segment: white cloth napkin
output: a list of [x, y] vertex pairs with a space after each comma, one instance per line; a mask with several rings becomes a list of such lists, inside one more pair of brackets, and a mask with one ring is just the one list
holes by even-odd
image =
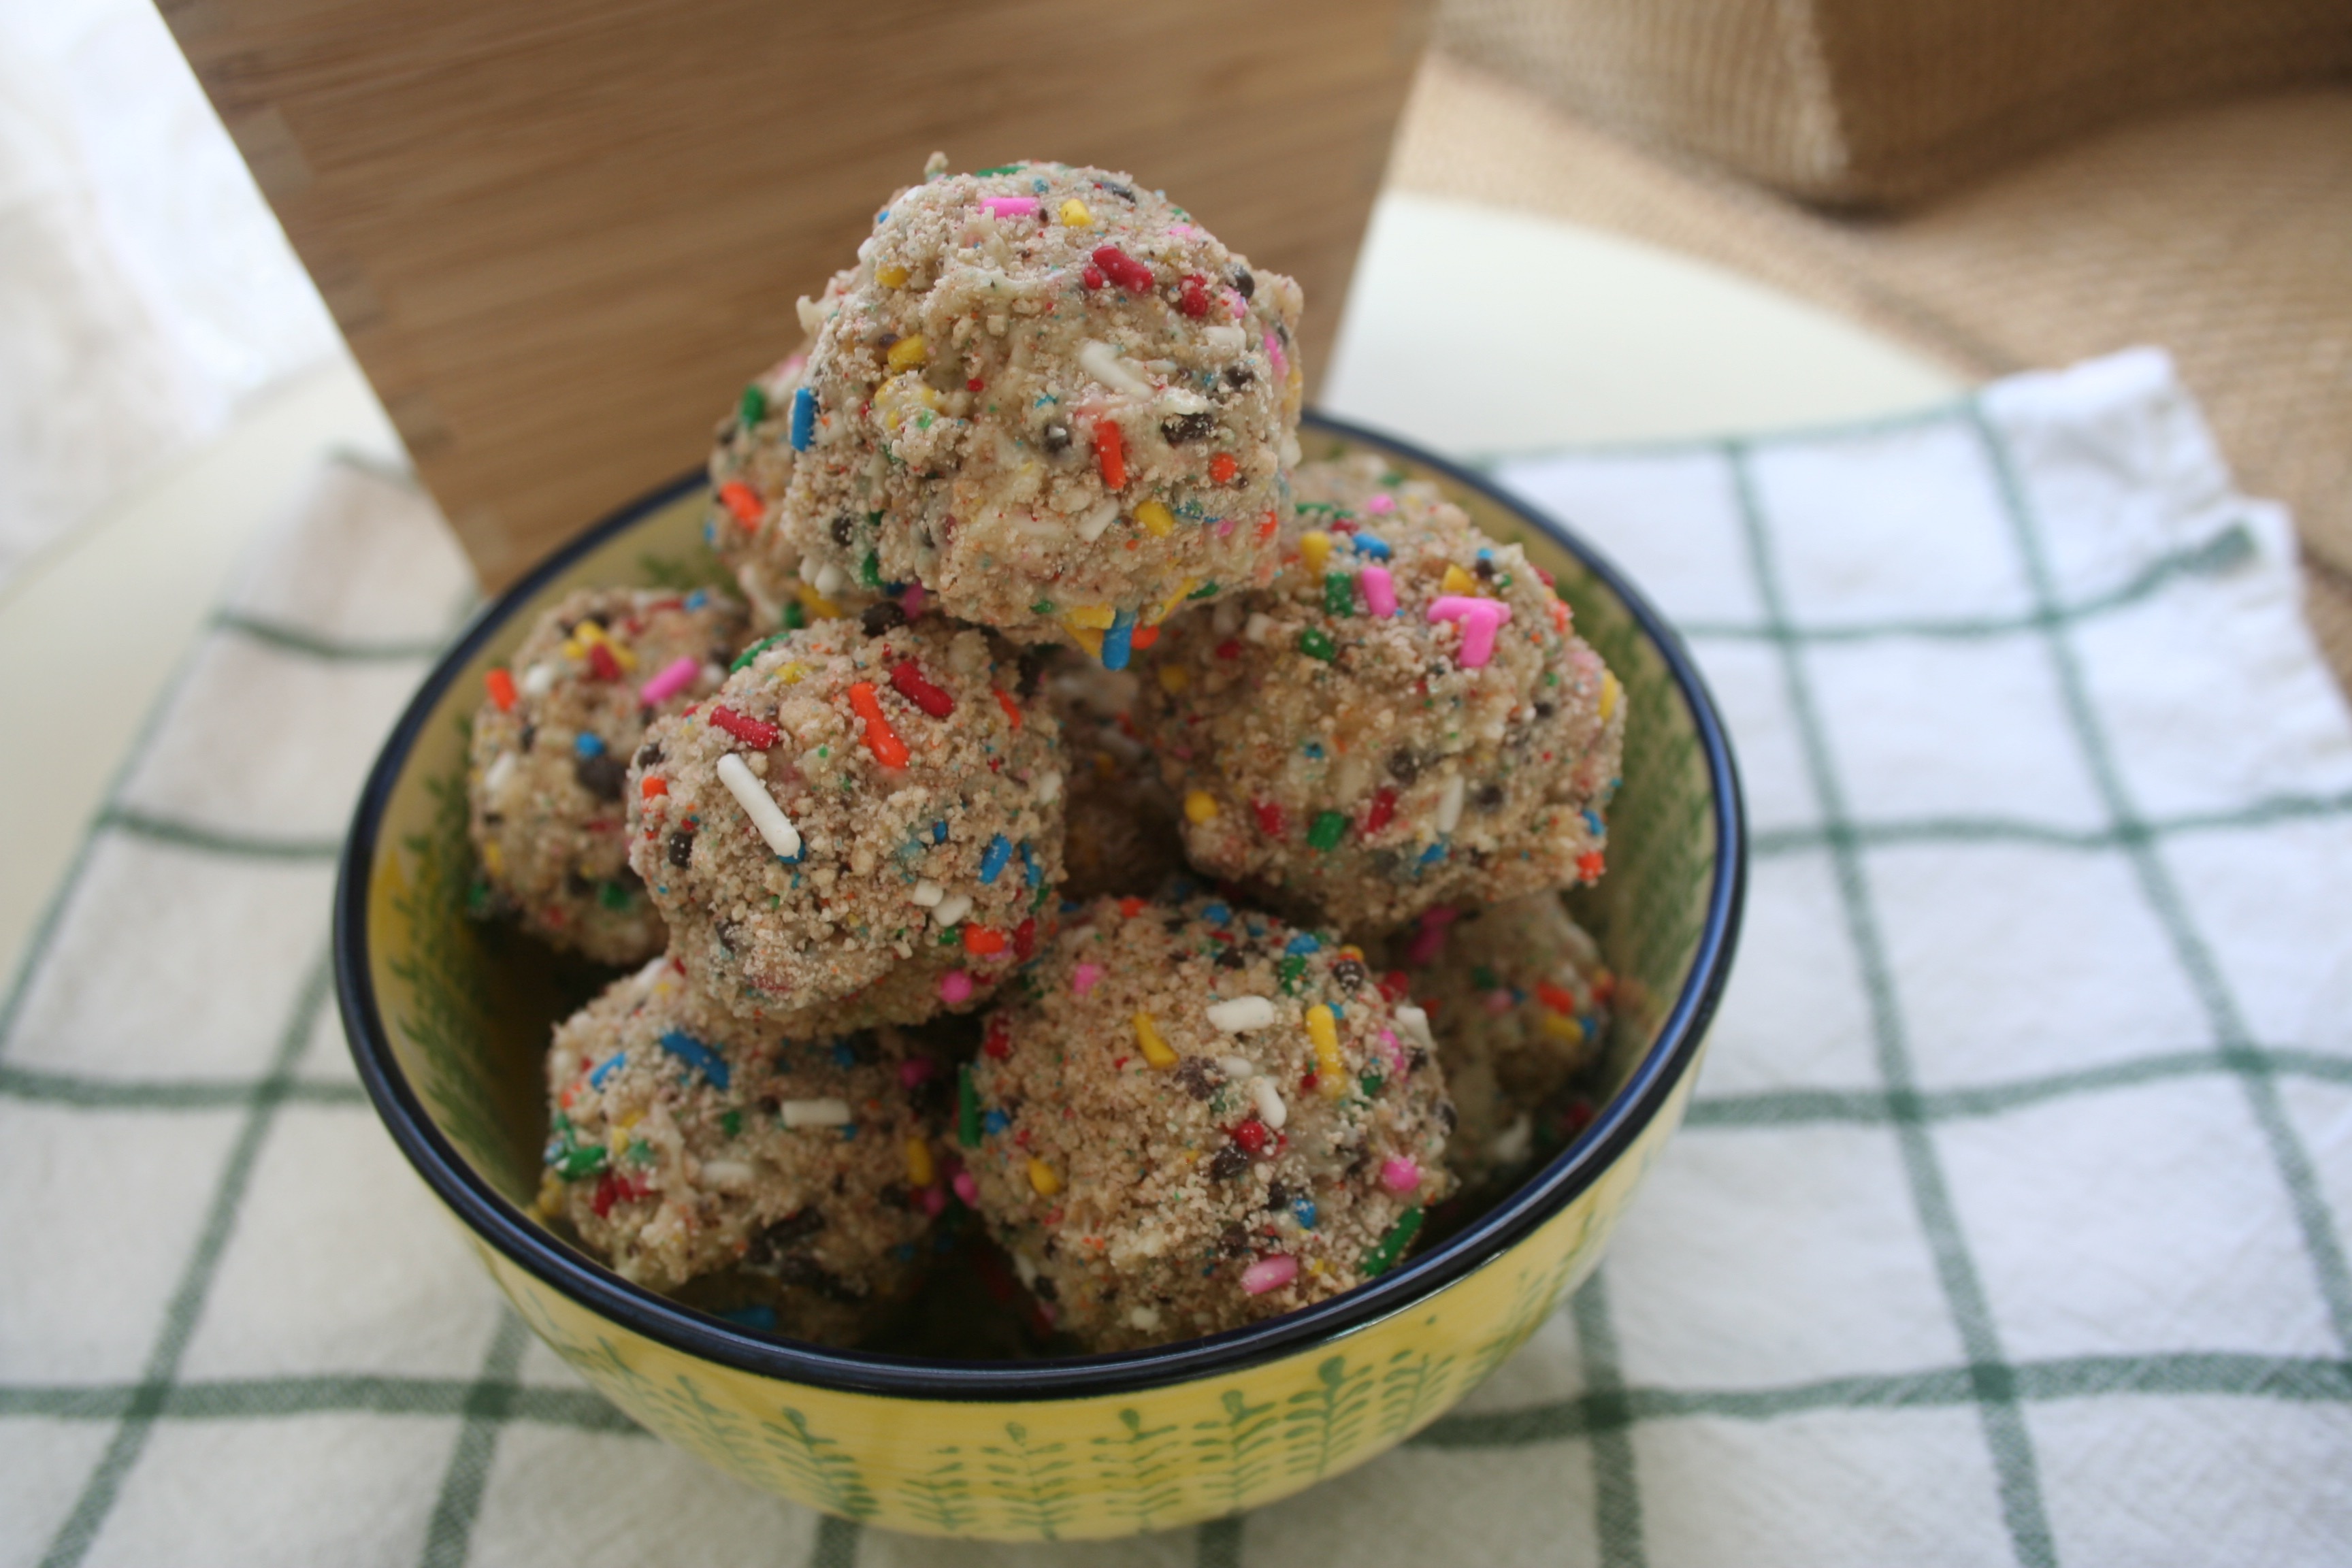
[[1601, 1275], [1482, 1389], [1403, 1450], [1250, 1517], [1127, 1542], [1018, 1550], [898, 1538], [755, 1494], [636, 1432], [520, 1330], [383, 1134], [355, 1086], [327, 998], [324, 947], [331, 853], [364, 767], [467, 588], [462, 564], [426, 501], [400, 482], [332, 468], [210, 635], [147, 733], [0, 1014], [0, 1563], [2292, 1563], [2340, 1562], [2352, 1537], [2352, 725], [2300, 622], [2292, 531], [2277, 508], [2239, 498], [2167, 363], [2147, 352], [2002, 384], [1935, 416], [1799, 438], [1512, 460], [1498, 476], [1569, 520], [1631, 570], [1685, 631], [1730, 719], [1757, 837], [1745, 936], [1689, 1124], [1658, 1166]]

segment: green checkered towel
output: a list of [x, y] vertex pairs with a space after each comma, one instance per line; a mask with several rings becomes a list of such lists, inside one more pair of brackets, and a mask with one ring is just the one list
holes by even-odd
[[[1601, 1273], [1481, 1390], [1403, 1450], [1258, 1514], [1166, 1536], [1025, 1555], [1108, 1563], [2332, 1563], [2352, 1551], [2352, 725], [2300, 622], [2292, 532], [2278, 509], [2234, 496], [2200, 420], [2159, 356], [2144, 353], [2007, 383], [1932, 416], [1809, 437], [1511, 460], [1497, 470], [1623, 563], [1685, 630], [1731, 720], [1757, 836], [1746, 936], [1689, 1124], [1657, 1168]], [[207, 637], [129, 765], [0, 1016], [0, 1561], [58, 1563], [982, 1563], [1024, 1554], [867, 1532], [747, 1490], [635, 1431], [521, 1331], [379, 1129], [353, 1081], [328, 1002], [325, 947], [331, 854], [364, 767], [468, 585], [430, 505], [398, 479], [331, 465]]]

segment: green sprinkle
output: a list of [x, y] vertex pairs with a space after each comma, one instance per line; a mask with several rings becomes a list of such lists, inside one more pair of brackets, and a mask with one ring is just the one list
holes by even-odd
[[1051, 616], [1055, 610], [1055, 605], [1051, 600], [1041, 599], [1030, 605], [1031, 613], [1037, 616]]
[[1212, 579], [1186, 596], [1190, 600], [1202, 600], [1212, 597], [1220, 591], [1220, 584]]
[[466, 910], [468, 916], [478, 921], [488, 919], [494, 910], [491, 890], [486, 880], [477, 879], [469, 885], [466, 897]]
[[633, 898], [628, 889], [616, 881], [605, 881], [600, 888], [599, 901], [604, 909], [614, 910], [622, 910], [628, 908]]
[[960, 1144], [966, 1149], [979, 1148], [982, 1141], [980, 1107], [970, 1064], [959, 1067], [958, 1093], [958, 1137]]
[[[730, 667], [730, 674], [740, 671], [753, 662], [761, 653], [782, 639], [785, 634], [781, 632], [765, 637], [750, 646], [732, 661]], [[795, 603], [786, 607], [785, 616], [788, 622], [801, 607]]]
[[859, 569], [859, 580], [865, 586], [880, 588], [882, 582], [878, 569], [878, 551], [869, 550], [861, 562]]
[[796, 600], [785, 605], [782, 611], [781, 619], [785, 628], [789, 630], [802, 629], [808, 622], [803, 605]]
[[975, 171], [972, 177], [987, 177], [1015, 173], [1027, 166], [1022, 163], [1013, 163]]
[[1326, 810], [1317, 814], [1308, 829], [1307, 841], [1313, 848], [1328, 852], [1337, 847], [1345, 832], [1348, 819], [1343, 814], [1335, 810]]
[[641, 1138], [631, 1141], [627, 1152], [627, 1157], [631, 1164], [642, 1166], [653, 1163], [656, 1159], [656, 1154], [649, 1142]]
[[558, 1173], [567, 1180], [577, 1180], [601, 1172], [605, 1166], [606, 1152], [601, 1144], [588, 1147], [566, 1147], [555, 1163]]
[[730, 1110], [722, 1114], [720, 1121], [721, 1131], [728, 1137], [732, 1138], [740, 1135], [742, 1124], [741, 1113], [738, 1110]]
[[768, 399], [764, 391], [757, 383], [746, 386], [741, 395], [739, 409], [740, 422], [747, 426], [755, 426], [765, 418], [768, 409]]
[[1350, 617], [1354, 612], [1354, 580], [1346, 573], [1333, 572], [1326, 574], [1323, 584], [1324, 607], [1327, 613], [1336, 617]]
[[1384, 1079], [1377, 1074], [1366, 1074], [1360, 1079], [1360, 1087], [1364, 1096], [1369, 1099], [1377, 1098], [1384, 1085]]
[[1318, 628], [1308, 627], [1301, 631], [1297, 640], [1297, 650], [1310, 657], [1328, 662], [1336, 658], [1336, 647], [1328, 637]]
[[1297, 983], [1303, 974], [1307, 962], [1303, 955], [1292, 954], [1284, 957], [1277, 965], [1278, 984], [1285, 994], [1295, 994]]
[[1418, 1232], [1423, 1218], [1423, 1210], [1417, 1206], [1407, 1211], [1366, 1257], [1361, 1266], [1361, 1270], [1367, 1279], [1379, 1277], [1393, 1267]]

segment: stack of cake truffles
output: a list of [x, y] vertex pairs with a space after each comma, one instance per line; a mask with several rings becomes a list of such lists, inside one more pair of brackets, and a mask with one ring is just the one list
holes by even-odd
[[717, 437], [707, 538], [741, 591], [583, 590], [549, 610], [488, 684], [468, 768], [481, 907], [603, 964], [641, 966], [553, 1030], [542, 1215], [625, 1278], [793, 1338], [855, 1344], [943, 1258], [942, 1226], [975, 1214], [1066, 1347], [1116, 1351], [1223, 1331], [1332, 1297], [1395, 1267], [1436, 1201], [1520, 1174], [1600, 1045], [1612, 982], [1557, 895], [1600, 876], [1625, 720], [1621, 690], [1543, 574], [1423, 483], [1366, 456], [1301, 461], [1297, 285], [1234, 254], [1162, 195], [1104, 170], [1029, 163], [952, 176], [937, 156], [801, 317], [806, 342], [750, 386]]

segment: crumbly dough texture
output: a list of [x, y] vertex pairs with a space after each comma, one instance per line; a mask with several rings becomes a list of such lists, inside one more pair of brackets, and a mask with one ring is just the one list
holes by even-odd
[[[1072, 914], [1022, 997], [994, 1013], [958, 1118], [982, 1216], [1062, 1327], [1092, 1351], [1131, 1348], [1220, 1331], [1324, 1300], [1391, 1268], [1419, 1226], [1421, 1210], [1451, 1190], [1442, 1154], [1451, 1112], [1443, 1076], [1413, 1015], [1402, 1019], [1354, 949], [1215, 900], [1098, 900]], [[1212, 1018], [1211, 1006], [1241, 999], [1257, 1019]]]
[[[1302, 465], [1296, 477], [1302, 528], [1276, 582], [1169, 625], [1144, 675], [1135, 719], [1183, 804], [1185, 849], [1196, 869], [1249, 886], [1277, 907], [1367, 936], [1393, 929], [1441, 902], [1489, 902], [1598, 878], [1603, 869], [1604, 807], [1618, 782], [1625, 706], [1615, 678], [1573, 629], [1568, 608], [1517, 546], [1493, 543], [1431, 485], [1393, 473], [1370, 456]], [[1507, 606], [1485, 664], [1474, 667], [1465, 605]]]
[[1137, 688], [1132, 673], [1108, 671], [1073, 651], [1058, 652], [1045, 677], [1045, 689], [1060, 722], [1070, 767], [1064, 858], [1067, 878], [1062, 889], [1064, 898], [1080, 902], [1103, 895], [1150, 895], [1184, 869], [1181, 843], [1176, 830], [1176, 805], [1148, 751], [1135, 736], [1131, 716]]
[[1446, 1151], [1447, 1163], [1468, 1187], [1497, 1183], [1520, 1172], [1542, 1143], [1536, 1124], [1601, 1052], [1615, 984], [1593, 940], [1570, 917], [1556, 893], [1546, 892], [1475, 910], [1433, 910], [1390, 945], [1405, 970], [1412, 999], [1426, 1008], [1459, 1121]]
[[705, 541], [740, 584], [751, 608], [753, 623], [764, 631], [782, 626], [785, 605], [802, 604], [803, 620], [811, 618], [805, 604], [815, 591], [800, 581], [793, 561], [781, 560], [761, 545], [774, 536], [775, 521], [797, 457], [788, 438], [793, 396], [803, 382], [810, 343], [806, 342], [747, 384], [734, 410], [718, 426], [707, 468], [709, 494], [705, 521]]
[[[627, 763], [656, 716], [676, 712], [718, 686], [745, 629], [742, 605], [722, 594], [614, 589], [574, 591], [541, 615], [499, 678], [510, 682], [511, 706], [487, 700], [474, 718], [468, 768], [469, 829], [493, 903], [550, 942], [610, 965], [640, 963], [664, 947], [664, 926], [629, 863], [625, 788]], [[697, 661], [694, 676], [674, 694], [648, 706], [641, 689], [682, 657]]]
[[1019, 641], [1073, 640], [1117, 667], [1132, 641], [1180, 605], [1265, 580], [1288, 504], [1285, 468], [1295, 460], [1302, 376], [1293, 341], [1302, 300], [1294, 280], [1250, 267], [1169, 200], [1118, 173], [1050, 163], [1023, 163], [974, 174], [938, 175], [896, 195], [879, 215], [850, 280], [803, 311], [814, 340], [792, 403], [808, 402], [771, 552], [826, 596], [920, 584], [949, 615], [998, 628]]
[[944, 1150], [920, 1089], [942, 1069], [881, 1037], [793, 1043], [699, 1000], [667, 956], [617, 983], [555, 1029], [546, 1061], [551, 1121], [541, 1209], [568, 1221], [584, 1246], [627, 1279], [667, 1292], [730, 1269], [734, 1298], [769, 1296], [781, 1332], [839, 1344], [853, 1342], [870, 1310], [902, 1292], [930, 1219], [945, 1206]]
[[[1066, 764], [1050, 706], [1024, 690], [1017, 656], [986, 633], [931, 616], [869, 636], [856, 619], [834, 619], [771, 638], [707, 701], [654, 727], [630, 776], [632, 859], [671, 931], [672, 951], [696, 983], [733, 1013], [793, 1036], [824, 1035], [974, 1006], [1036, 952], [1050, 932], [1061, 866]], [[728, 757], [785, 818], [798, 841], [789, 855], [763, 834], [724, 778]]]

